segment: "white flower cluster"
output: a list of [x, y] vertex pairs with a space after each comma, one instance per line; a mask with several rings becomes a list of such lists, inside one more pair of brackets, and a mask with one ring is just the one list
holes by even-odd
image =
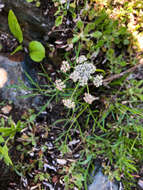
[[[95, 67], [93, 63], [88, 62], [87, 58], [83, 55], [80, 55], [76, 60], [77, 66], [74, 67], [74, 71], [70, 74], [69, 78], [76, 82], [78, 81], [80, 86], [84, 86], [87, 85], [89, 80], [90, 80], [93, 82], [94, 86], [98, 87], [102, 85], [103, 81], [103, 76], [98, 74], [93, 76], [91, 75], [94, 74], [96, 70], [96, 65]], [[92, 102], [99, 99], [99, 98], [92, 95], [88, 92], [89, 93], [84, 93], [84, 95], [83, 99], [86, 103], [91, 104], [92, 104]], [[74, 109], [75, 107], [75, 103], [71, 98], [69, 99], [63, 99], [62, 101], [64, 105], [68, 108], [70, 108]], [[59, 79], [55, 81], [55, 85], [58, 90], [63, 91], [66, 87], [66, 86], [62, 80], [60, 79]], [[60, 70], [65, 73], [70, 70], [71, 67], [67, 61], [63, 61], [61, 66]]]
[[103, 80], [103, 76], [101, 75], [96, 75], [96, 77], [94, 77], [93, 82], [93, 84], [97, 87], [101, 86], [103, 82], [102, 78]]
[[61, 66], [60, 70], [65, 73], [69, 70], [70, 70], [70, 66], [68, 62], [67, 61], [63, 61]]
[[77, 82], [79, 79], [79, 85], [82, 86], [87, 85], [88, 81], [91, 77], [91, 73], [92, 74], [96, 71], [96, 67], [91, 63], [86, 62], [82, 64], [76, 66], [74, 72], [70, 74], [70, 79], [71, 79], [75, 82]]
[[92, 104], [93, 101], [98, 99], [98, 96], [97, 98], [88, 93], [85, 93], [84, 96], [84, 98], [83, 98], [86, 103], [91, 104]]
[[57, 79], [55, 82], [55, 85], [58, 90], [63, 91], [64, 88], [66, 88], [66, 86], [62, 80], [61, 79]]
[[82, 55], [76, 59], [76, 62], [81, 64], [82, 63], [88, 60], [87, 59], [84, 55]]
[[70, 99], [63, 99], [62, 101], [65, 106], [69, 108], [73, 108], [74, 110], [75, 106], [75, 103]]

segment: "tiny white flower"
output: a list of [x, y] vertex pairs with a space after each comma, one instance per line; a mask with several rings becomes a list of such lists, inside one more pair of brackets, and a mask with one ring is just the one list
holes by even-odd
[[91, 104], [92, 104], [93, 101], [97, 99], [99, 99], [95, 97], [88, 93], [85, 93], [84, 96], [84, 98], [83, 98], [86, 103]]
[[79, 78], [79, 73], [75, 71], [74, 72], [70, 74], [69, 78], [73, 80], [74, 82], [78, 82], [77, 81]]
[[61, 79], [57, 79], [55, 82], [55, 85], [58, 90], [63, 91], [64, 88], [66, 88], [66, 86], [62, 80]]
[[85, 76], [79, 80], [79, 84], [80, 86], [84, 86], [88, 84], [88, 78], [89, 77]]
[[70, 99], [63, 99], [62, 101], [65, 106], [69, 108], [73, 108], [74, 110], [75, 106], [75, 103]]
[[70, 69], [70, 66], [68, 62], [67, 61], [63, 61], [61, 66], [60, 70], [65, 73]]
[[101, 86], [103, 82], [102, 78], [103, 80], [103, 76], [101, 75], [96, 75], [98, 76], [94, 77], [93, 82], [93, 84], [97, 87]]
[[82, 55], [76, 59], [77, 63], [82, 63], [88, 60], [87, 59], [84, 55]]

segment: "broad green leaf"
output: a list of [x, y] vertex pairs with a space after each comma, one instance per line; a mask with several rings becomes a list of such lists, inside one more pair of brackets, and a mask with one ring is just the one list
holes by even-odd
[[124, 45], [127, 45], [131, 42], [127, 39], [125, 39], [123, 42]]
[[72, 40], [72, 43], [76, 43], [80, 38], [80, 36], [79, 35], [75, 35]]
[[85, 36], [86, 35], [90, 33], [89, 32], [95, 29], [95, 23], [89, 23], [85, 26], [84, 31]]
[[8, 149], [6, 145], [3, 147], [0, 146], [0, 155], [1, 153], [4, 159], [6, 164], [9, 165], [13, 165], [11, 160], [8, 154]]
[[4, 142], [4, 139], [1, 135], [0, 138], [0, 143]]
[[44, 47], [40, 42], [36, 41], [31, 41], [29, 44], [29, 51], [31, 59], [36, 62], [39, 62], [43, 60], [44, 57], [45, 59], [45, 48]]
[[18, 45], [20, 46], [17, 46], [13, 52], [10, 54], [12, 55], [21, 50], [23, 50], [23, 46], [22, 45]]
[[1, 127], [0, 129], [0, 133], [11, 132], [11, 128], [5, 127]]
[[118, 63], [123, 67], [127, 65], [128, 64], [124, 61], [122, 61]]
[[107, 20], [106, 18], [108, 17], [105, 11], [106, 10], [103, 10], [100, 15], [96, 18], [94, 22], [95, 26], [99, 26], [99, 25]]
[[89, 12], [88, 17], [90, 21], [93, 20], [94, 16], [95, 18], [96, 12], [94, 8], [93, 7]]
[[80, 28], [80, 31], [82, 31], [84, 27], [84, 25], [83, 21], [79, 20], [76, 25], [79, 30]]
[[57, 27], [62, 24], [63, 19], [63, 15], [59, 16], [56, 18], [55, 25]]
[[19, 42], [20, 43], [22, 43], [23, 39], [23, 34], [21, 28], [15, 15], [13, 11], [11, 10], [10, 9], [8, 16], [8, 22], [9, 28], [11, 32], [14, 36]]
[[102, 36], [102, 32], [98, 31], [95, 32], [90, 35], [95, 38], [100, 38]]
[[103, 46], [104, 44], [104, 40], [99, 40], [95, 47], [95, 48], [99, 48]]
[[76, 3], [70, 3], [70, 7], [75, 9], [76, 7]]

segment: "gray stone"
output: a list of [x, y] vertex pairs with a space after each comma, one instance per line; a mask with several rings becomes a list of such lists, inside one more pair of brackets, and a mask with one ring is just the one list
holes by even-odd
[[122, 186], [120, 183], [120, 188], [115, 182], [109, 181], [109, 180], [107, 176], [102, 173], [101, 169], [99, 169], [93, 178], [93, 181], [91, 185], [89, 185], [88, 190], [123, 190]]
[[143, 179], [139, 179], [138, 184], [141, 189], [143, 189]]
[[33, 84], [31, 84], [25, 73], [25, 71], [29, 74], [31, 78], [33, 77], [34, 82], [38, 82], [36, 80], [36, 71], [34, 74], [34, 69], [24, 62], [18, 62], [10, 60], [8, 57], [1, 55], [0, 56], [0, 69], [5, 71], [7, 74], [7, 80], [3, 86], [1, 86], [0, 91], [0, 95], [3, 100], [5, 100], [12, 101], [17, 107], [22, 108], [34, 108], [38, 107], [40, 102], [42, 103], [42, 98], [41, 96], [31, 97], [22, 97], [26, 95], [32, 94], [32, 92]]

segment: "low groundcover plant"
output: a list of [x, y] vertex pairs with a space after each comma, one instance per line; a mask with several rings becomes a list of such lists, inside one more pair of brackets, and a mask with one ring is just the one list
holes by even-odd
[[[89, 91], [88, 82], [91, 81], [95, 87], [93, 88], [99, 88], [97, 87], [102, 86], [103, 76], [98, 74], [95, 74], [97, 70], [93, 63], [89, 62], [85, 55], [80, 55], [77, 60], [76, 58], [76, 63], [78, 63], [74, 67], [67, 62], [69, 61], [63, 61], [61, 66], [60, 71], [66, 74], [65, 77], [65, 82], [60, 79], [56, 79], [55, 84], [56, 89], [63, 92], [63, 94], [65, 90], [68, 95], [68, 89], [68, 85], [73, 81], [74, 83], [72, 96], [67, 99], [65, 99], [62, 101], [65, 106], [69, 108], [75, 108], [76, 104], [75, 102], [79, 102], [76, 100], [74, 102], [74, 97], [76, 97], [76, 94], [79, 88], [82, 87], [85, 89], [87, 88], [88, 90], [88, 92], [84, 94], [83, 100], [87, 103], [91, 105], [93, 101], [99, 99], [98, 97], [95, 97], [89, 93]], [[72, 67], [73, 72], [70, 72], [70, 71]], [[83, 96], [83, 94], [81, 94], [77, 96]]]
[[[136, 184], [132, 181], [136, 178], [133, 176], [139, 176], [139, 170], [143, 160], [143, 152], [142, 148], [143, 144], [143, 130], [142, 125], [143, 113], [142, 104], [143, 97], [142, 93], [143, 91], [142, 87], [143, 81], [129, 76], [130, 71], [133, 72], [137, 67], [134, 66], [134, 70], [127, 69], [132, 65], [137, 64], [137, 60], [131, 57], [137, 57], [133, 54], [129, 45], [130, 36], [126, 28], [125, 21], [118, 23], [117, 20], [113, 20], [108, 16], [107, 12], [110, 12], [108, 5], [108, 1], [101, 2], [97, 1], [77, 1], [53, 0], [57, 9], [55, 27], [61, 25], [60, 28], [51, 31], [54, 32], [62, 32], [63, 37], [66, 36], [65, 21], [70, 29], [70, 25], [75, 27], [67, 31], [71, 31], [70, 39], [66, 39], [67, 41], [66, 48], [64, 54], [64, 58], [61, 62], [60, 68], [56, 70], [53, 76], [45, 72], [40, 74], [47, 78], [47, 85], [34, 89], [36, 93], [44, 95], [48, 99], [46, 104], [42, 107], [39, 113], [42, 113], [52, 101], [56, 102], [61, 109], [55, 110], [61, 115], [50, 125], [46, 124], [43, 128], [48, 132], [58, 126], [62, 132], [56, 133], [55, 145], [60, 152], [60, 156], [68, 158], [68, 165], [62, 166], [60, 173], [64, 182], [65, 189], [88, 189], [88, 181], [92, 172], [95, 168], [95, 159], [101, 159], [104, 174], [108, 176], [110, 180], [115, 180], [122, 181], [123, 185], [127, 190], [133, 189]], [[10, 30], [19, 42], [21, 49], [21, 44], [23, 40], [23, 35], [15, 16], [11, 10], [9, 16], [9, 22], [12, 18], [16, 22], [9, 23]], [[37, 42], [31, 43], [29, 51], [31, 58], [36, 56], [37, 61], [41, 61], [45, 56], [45, 49]], [[31, 137], [33, 148], [36, 143], [37, 133], [35, 139], [33, 139], [33, 131]], [[74, 160], [74, 153], [78, 152], [78, 158]], [[43, 155], [40, 148], [38, 155], [42, 157]], [[46, 171], [40, 181], [45, 180]], [[36, 116], [31, 115], [32, 123]], [[13, 26], [17, 26], [18, 30], [15, 30]], [[73, 153], [71, 149], [71, 143], [73, 146]], [[100, 3], [102, 8], [99, 11]], [[53, 113], [50, 109], [50, 116]], [[35, 123], [33, 127], [35, 132]], [[107, 11], [104, 8], [108, 7]], [[36, 181], [38, 181], [38, 175]]]

